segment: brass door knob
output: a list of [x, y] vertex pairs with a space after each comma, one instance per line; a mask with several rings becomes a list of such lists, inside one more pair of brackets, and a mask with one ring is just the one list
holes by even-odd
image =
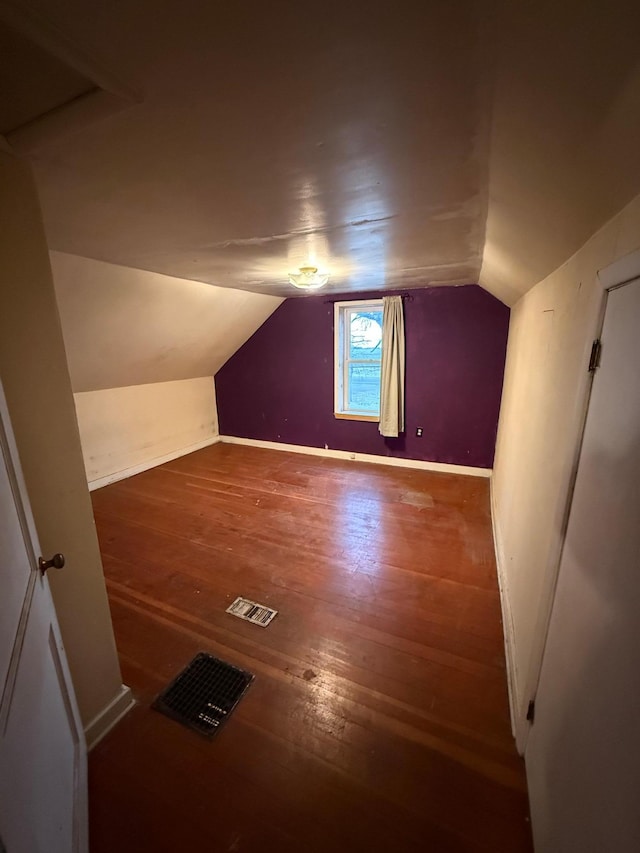
[[63, 554], [57, 552], [51, 559], [47, 560], [42, 557], [39, 558], [38, 563], [40, 571], [44, 575], [50, 567], [51, 568], [62, 569], [65, 564], [65, 559]]

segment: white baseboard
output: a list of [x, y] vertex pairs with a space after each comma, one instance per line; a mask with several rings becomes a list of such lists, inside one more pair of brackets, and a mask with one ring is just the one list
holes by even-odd
[[89, 490], [92, 491], [121, 480], [135, 475], [206, 447], [217, 443], [221, 440], [220, 436], [213, 436], [193, 444], [179, 449], [167, 454], [147, 460], [139, 464], [90, 481], [88, 483]]
[[324, 457], [399, 467], [490, 478], [492, 469], [396, 457], [352, 452], [334, 449], [313, 447], [260, 440], [224, 435], [220, 435], [219, 440], [223, 443], [236, 444]]
[[96, 746], [99, 742], [135, 705], [135, 701], [129, 687], [123, 684], [118, 693], [89, 723], [85, 728], [85, 735], [88, 751]]
[[521, 755], [525, 751], [519, 735], [518, 709], [520, 706], [520, 697], [515, 654], [515, 634], [505, 566], [504, 550], [502, 544], [495, 504], [494, 489], [492, 479], [490, 487], [492, 528], [501, 606], [508, 691], [512, 732]]

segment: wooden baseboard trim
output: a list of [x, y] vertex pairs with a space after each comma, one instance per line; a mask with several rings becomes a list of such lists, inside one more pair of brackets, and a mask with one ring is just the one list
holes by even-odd
[[517, 670], [515, 662], [515, 634], [505, 566], [504, 551], [498, 524], [495, 502], [494, 488], [492, 479], [490, 487], [491, 519], [501, 607], [508, 693], [512, 734], [521, 755], [524, 751], [524, 745], [519, 737], [519, 730], [517, 709], [520, 708]]
[[161, 456], [156, 457], [139, 464], [90, 481], [88, 483], [89, 490], [93, 491], [115, 482], [122, 480], [163, 464], [203, 448], [217, 443], [221, 440], [220, 436], [213, 436], [209, 438]]
[[134, 707], [135, 701], [129, 687], [123, 684], [118, 693], [90, 722], [85, 728], [85, 735], [88, 751], [96, 746], [105, 735]]
[[218, 437], [222, 443], [236, 444], [310, 455], [398, 467], [432, 471], [490, 478], [493, 470], [483, 468], [395, 457], [351, 452], [342, 450], [304, 446], [224, 435]]

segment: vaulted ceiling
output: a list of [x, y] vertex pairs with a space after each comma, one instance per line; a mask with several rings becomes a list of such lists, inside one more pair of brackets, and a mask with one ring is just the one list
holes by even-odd
[[[0, 0], [0, 13], [18, 35], [0, 67], [18, 104], [31, 104], [32, 114], [0, 115], [9, 144], [33, 160], [50, 248], [119, 265], [264, 294], [294, 296], [286, 274], [308, 260], [331, 273], [329, 289], [340, 291], [478, 282], [509, 304], [571, 255], [599, 225], [640, 191], [640, 74], [635, 4], [627, 0], [599, 4], [460, 0], [456, 2], [270, 2], [218, 3], [202, 0], [111, 0], [89, 6], [79, 0]], [[24, 36], [63, 65], [47, 67], [48, 84], [24, 71]], [[66, 85], [74, 101], [41, 117], [39, 111], [57, 107]]]

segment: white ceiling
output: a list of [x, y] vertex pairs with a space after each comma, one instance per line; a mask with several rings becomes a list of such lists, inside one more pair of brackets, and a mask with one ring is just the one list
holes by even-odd
[[53, 249], [131, 267], [265, 294], [297, 295], [286, 283], [286, 272], [310, 258], [332, 273], [330, 288], [337, 291], [477, 282], [510, 304], [576, 250], [596, 228], [640, 190], [640, 82], [634, 2], [616, 0], [592, 9], [579, 2], [386, 2], [249, 2], [224, 4], [192, 0], [112, 0], [87, 7], [81, 0], [12, 0], [11, 7], [38, 13], [37, 24], [65, 40], [140, 96], [139, 103], [61, 136], [43, 134], [28, 144], [38, 182], [49, 243]]

